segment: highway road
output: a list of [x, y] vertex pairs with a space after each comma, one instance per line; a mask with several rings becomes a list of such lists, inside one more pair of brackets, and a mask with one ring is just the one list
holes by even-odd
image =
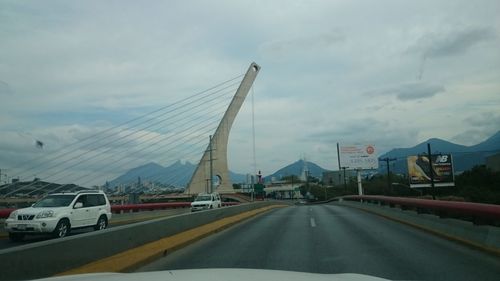
[[[115, 226], [127, 224], [154, 219], [162, 217], [166, 217], [190, 212], [190, 208], [176, 208], [178, 209], [173, 209], [150, 211], [146, 211], [131, 213], [117, 214], [113, 214], [112, 218], [108, 227], [111, 228]], [[3, 249], [10, 248], [18, 246], [47, 240], [53, 238], [49, 235], [27, 235], [23, 241], [19, 242], [13, 242], [9, 240], [6, 232], [4, 232], [3, 225], [0, 234], [0, 250]], [[77, 229], [70, 232], [69, 236], [89, 232], [94, 230], [91, 228], [84, 228], [82, 229]]]
[[137, 270], [146, 271], [197, 268], [248, 268], [269, 269], [321, 273], [360, 273], [395, 280], [499, 280], [500, 272], [500, 258], [430, 234], [412, 227], [352, 208], [329, 204], [324, 205], [294, 206], [275, 210], [241, 223], [197, 242]]

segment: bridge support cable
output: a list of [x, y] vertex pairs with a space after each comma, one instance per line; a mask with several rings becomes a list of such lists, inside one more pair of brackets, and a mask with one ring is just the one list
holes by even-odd
[[[62, 156], [73, 156], [69, 159], [64, 159], [55, 165], [50, 166], [47, 170], [50, 171], [71, 161], [76, 160], [76, 162], [68, 167], [67, 165], [56, 173], [50, 175], [46, 179], [51, 179], [63, 172], [89, 161], [90, 159], [95, 160], [100, 156], [104, 155], [103, 151], [99, 149], [112, 144], [117, 144], [118, 141], [125, 139], [147, 128], [152, 128], [156, 125], [169, 121], [168, 125], [156, 129], [156, 131], [150, 131], [142, 134], [134, 139], [118, 144], [122, 146], [143, 137], [147, 137], [153, 134], [158, 134], [158, 129], [167, 129], [167, 132], [173, 132], [179, 129], [176, 127], [171, 127], [172, 120], [178, 119], [177, 121], [183, 120], [179, 117], [184, 114], [191, 115], [195, 114], [199, 115], [194, 119], [199, 119], [206, 113], [205, 110], [210, 110], [213, 105], [221, 102], [221, 98], [225, 97], [224, 103], [228, 102], [228, 93], [234, 93], [235, 88], [207, 100], [205, 100], [209, 97], [222, 91], [219, 89], [216, 91], [211, 92], [191, 102], [172, 109], [167, 113], [172, 113], [184, 109], [181, 113], [177, 112], [177, 114], [171, 117], [162, 119], [151, 124], [151, 121], [158, 119], [159, 116], [166, 116], [165, 112], [161, 113], [154, 117], [147, 119], [147, 122], [141, 122], [140, 125], [148, 125], [144, 127], [141, 127], [137, 124], [130, 128], [138, 128], [134, 132], [123, 135], [101, 136], [100, 140], [110, 140], [103, 144], [98, 141], [91, 142], [98, 145], [85, 152], [74, 155], [71, 155], [84, 148], [89, 147], [89, 143], [85, 143], [69, 153], [65, 152], [57, 155]], [[16, 190], [12, 191], [5, 195], [6, 196], [25, 188], [30, 187], [25, 185]], [[97, 157], [90, 157], [84, 158], [85, 156], [89, 156], [90, 153], [97, 153]], [[126, 132], [128, 128], [122, 128], [117, 132]], [[117, 127], [106, 130], [106, 132], [113, 132]], [[9, 188], [12, 184], [4, 186], [0, 190], [3, 189]], [[104, 152], [110, 152], [113, 148], [109, 148]], [[53, 162], [59, 158], [53, 157], [51, 161]], [[189, 124], [189, 121], [182, 124], [185, 125]], [[143, 115], [142, 118], [149, 116], [147, 115]], [[159, 109], [153, 112], [160, 112]], [[222, 89], [227, 89], [230, 87], [225, 87]], [[132, 123], [130, 122], [126, 122], [122, 124]], [[172, 108], [171, 106], [163, 108]], [[138, 120], [141, 118], [137, 118], [133, 120]], [[127, 149], [123, 151], [129, 152]], [[36, 171], [42, 171], [41, 169]], [[33, 186], [36, 183], [32, 183]], [[197, 110], [193, 113], [196, 108]], [[75, 146], [74, 144], [70, 146]], [[28, 170], [32, 171], [33, 169]]]
[[[196, 143], [192, 144], [193, 146], [194, 147], [190, 151], [183, 153], [184, 157], [194, 156], [195, 155], [199, 155], [204, 147], [205, 143], [204, 139], [199, 139]], [[180, 167], [173, 170], [171, 176], [167, 181], [179, 177], [183, 172]], [[155, 177], [147, 177], [141, 178], [145, 180], [153, 181], [162, 177], [164, 175], [155, 175]], [[72, 184], [64, 184], [59, 187], [53, 190], [50, 190], [50, 192], [55, 192], [71, 185]], [[81, 177], [82, 178], [88, 178], [94, 174], [92, 172]], [[210, 128], [205, 132], [212, 132], [216, 128], [215, 126]], [[80, 185], [85, 186], [89, 181], [88, 181]], [[31, 194], [38, 190], [33, 190], [33, 191], [28, 194]], [[198, 136], [196, 136], [196, 138], [201, 138]], [[166, 159], [168, 160], [172, 160], [171, 157], [170, 159]], [[122, 171], [123, 173], [123, 170], [119, 170]], [[129, 163], [124, 163], [127, 164]]]
[[[44, 167], [45, 171], [62, 166], [71, 161], [78, 159], [83, 156], [90, 153], [95, 152], [100, 148], [112, 145], [117, 145], [117, 141], [130, 137], [137, 133], [141, 132], [147, 129], [152, 129], [157, 125], [161, 124], [166, 121], [173, 121], [171, 116], [169, 116], [159, 120], [151, 119], [156, 121], [144, 127], [135, 130], [131, 130], [124, 135], [117, 137], [113, 136], [109, 137], [105, 143], [102, 143], [98, 146], [84, 151], [76, 155], [72, 155], [71, 158], [62, 160], [48, 167]], [[206, 107], [209, 105], [214, 105], [208, 102], [214, 102], [217, 103], [217, 99], [227, 97], [227, 95], [234, 92], [234, 89], [230, 89], [229, 91], [226, 91], [208, 100], [204, 100], [205, 96], [195, 102], [189, 104], [184, 111], [176, 113], [173, 118], [181, 116], [185, 113], [189, 114], [198, 107], [201, 112], [202, 108], [200, 107]], [[181, 108], [177, 108], [169, 112], [170, 113], [176, 111]], [[163, 128], [168, 126], [164, 125], [163, 124]]]
[[[99, 158], [101, 158], [106, 155], [105, 153], [111, 152], [112, 148], [109, 148], [104, 151], [100, 151], [97, 157], [92, 157], [81, 160], [81, 161], [69, 166], [67, 166], [60, 170], [56, 173], [48, 177], [48, 178], [52, 178], [57, 175], [61, 175], [63, 173], [69, 171], [70, 173], [70, 169], [82, 164], [82, 163], [87, 162], [90, 160], [96, 160]], [[185, 122], [181, 125], [185, 125], [192, 124], [193, 119], [192, 119], [187, 121], [189, 122]], [[138, 139], [131, 139], [133, 140], [129, 140], [125, 143], [124, 143], [119, 144], [122, 145], [130, 143], [137, 140]], [[161, 134], [157, 134], [157, 135], [149, 139], [150, 142], [153, 139], [157, 138], [162, 135]], [[199, 119], [203, 117], [207, 117], [203, 114], [194, 118], [195, 119]], [[146, 136], [148, 136], [152, 133], [148, 133], [140, 136], [139, 139], [140, 139]], [[121, 152], [123, 153], [127, 153], [131, 154], [129, 150], [125, 150]], [[59, 179], [58, 179], [54, 181], [58, 181], [66, 178], [61, 176]], [[212, 120], [213, 118], [211, 119], [206, 119], [204, 122], [208, 120]], [[191, 127], [187, 129], [191, 129], [195, 126], [191, 126]], [[28, 185], [23, 187], [26, 188], [30, 186]], [[223, 113], [221, 112], [220, 111], [219, 116]], [[220, 119], [221, 118], [216, 116], [216, 118]], [[180, 130], [173, 130], [177, 132]], [[11, 192], [6, 195], [13, 193]], [[214, 104], [210, 104], [208, 105], [212, 105]], [[182, 126], [178, 127], [182, 128]], [[32, 185], [34, 184], [36, 183], [32, 183]], [[182, 118], [185, 119], [187, 118]]]
[[[162, 153], [173, 152], [175, 151], [177, 155], [184, 155], [185, 152], [189, 153], [193, 149], [192, 145], [202, 143], [202, 139], [194, 143], [191, 143], [192, 140], [200, 139], [215, 129], [217, 124], [220, 119], [220, 115], [215, 118], [211, 118], [205, 121], [211, 121], [207, 124], [201, 122], [200, 125], [190, 126], [189, 130], [193, 129], [197, 132], [199, 130], [210, 126], [202, 132], [202, 135], [196, 135], [190, 139], [190, 137], [194, 132], [184, 135], [174, 141], [166, 143], [166, 145], [157, 147], [152, 151], [147, 151], [142, 156], [150, 155], [154, 152], [169, 146], [168, 150], [159, 151]], [[78, 182], [86, 178], [91, 178], [91, 180], [84, 181], [80, 184], [84, 186], [94, 180], [96, 175], [108, 175], [114, 173], [123, 172], [125, 168], [124, 166], [130, 166], [129, 162], [123, 160], [129, 160], [130, 156], [143, 152], [147, 149], [153, 147], [158, 143], [163, 142], [171, 137], [171, 135], [165, 139], [161, 139], [151, 145], [132, 152], [112, 161], [101, 169], [83, 175], [75, 179], [74, 182]], [[31, 194], [44, 188], [41, 187], [27, 194]], [[202, 150], [196, 149], [196, 153], [200, 153]], [[178, 149], [179, 146], [183, 146], [183, 149]], [[57, 189], [60, 189], [69, 184], [67, 184]], [[170, 156], [167, 160], [172, 159]]]
[[[173, 103], [150, 112], [115, 126], [108, 128], [62, 148], [47, 159], [43, 159], [43, 155], [25, 162], [10, 169], [15, 170], [21, 170], [27, 173], [30, 173], [39, 166], [32, 163], [42, 163], [46, 164], [55, 161], [59, 161], [59, 159], [73, 153], [78, 149], [89, 148], [103, 139], [137, 127], [159, 117], [171, 112], [173, 111], [163, 112], [164, 110], [177, 107], [182, 107], [183, 103], [188, 103], [192, 100], [200, 99], [208, 97], [214, 94], [239, 84], [243, 74], [235, 77], [202, 91]], [[27, 168], [22, 168], [26, 166], [32, 166]], [[105, 135], [109, 133], [111, 135]]]
[[[222, 110], [228, 105], [224, 105], [217, 108], [216, 114], [208, 118], [207, 115], [211, 112], [200, 114], [194, 118], [191, 118], [185, 122], [177, 126], [179, 129], [172, 130], [176, 133], [175, 134], [171, 134], [156, 142], [140, 149], [136, 149], [135, 151], [125, 150], [119, 153], [115, 153], [114, 155], [121, 154], [127, 154], [119, 159], [122, 160], [139, 152], [141, 152], [163, 141], [170, 140], [173, 138], [177, 138], [177, 142], [189, 143], [182, 139], [184, 137], [183, 133], [191, 131], [193, 132], [197, 132], [201, 129], [207, 126], [212, 126], [217, 123], [224, 111]], [[73, 165], [64, 168], [51, 176], [65, 172], [70, 174], [71, 172], [70, 168], [74, 168], [79, 165], [89, 160], [106, 160], [106, 158], [102, 159], [110, 149], [101, 152], [97, 157], [85, 159]], [[150, 141], [164, 136], [161, 134], [157, 134], [146, 141]], [[173, 146], [176, 142], [169, 141], [167, 144], [159, 148], [164, 148], [169, 146]], [[70, 175], [64, 176], [61, 175], [55, 182], [63, 180]], [[112, 167], [113, 161], [109, 162], [105, 162], [106, 167]], [[48, 184], [36, 189], [40, 190], [50, 184]], [[198, 122], [201, 118], [205, 118], [205, 121]], [[184, 125], [191, 125], [187, 128], [184, 128]], [[209, 104], [210, 109], [214, 104]], [[82, 180], [82, 177], [78, 178]], [[35, 193], [35, 190], [31, 191]], [[145, 136], [144, 134], [141, 138]]]

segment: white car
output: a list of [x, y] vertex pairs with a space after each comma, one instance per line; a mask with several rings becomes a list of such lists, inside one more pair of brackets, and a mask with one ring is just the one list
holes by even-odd
[[222, 205], [221, 198], [219, 194], [217, 193], [199, 193], [194, 202], [191, 203], [191, 210], [192, 212], [196, 211], [209, 209], [220, 208]]
[[5, 229], [9, 234], [9, 238], [13, 241], [19, 241], [23, 239], [26, 234], [51, 234], [55, 237], [64, 237], [69, 233], [71, 229], [87, 227], [94, 227], [95, 230], [101, 230], [106, 228], [111, 217], [111, 207], [109, 201], [104, 192], [100, 191], [91, 191], [87, 190], [73, 193], [63, 193], [51, 194], [38, 201], [30, 207], [13, 211], [5, 222]]

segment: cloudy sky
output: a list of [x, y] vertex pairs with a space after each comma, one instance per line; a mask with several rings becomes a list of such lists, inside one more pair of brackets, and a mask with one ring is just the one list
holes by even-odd
[[[69, 145], [81, 139], [188, 96], [243, 73], [252, 61], [262, 66], [254, 87], [257, 168], [267, 175], [303, 156], [325, 168], [336, 169], [336, 143], [373, 143], [381, 154], [395, 147], [409, 147], [433, 137], [440, 138], [466, 145], [476, 144], [500, 130], [500, 1], [176, 1], [10, 1], [0, 0], [0, 168], [7, 174], [17, 172], [12, 166]], [[231, 170], [241, 173], [253, 172], [252, 141], [252, 105], [250, 95], [237, 118], [230, 136], [229, 159]], [[37, 149], [33, 140], [43, 140], [45, 149]], [[113, 178], [112, 173], [98, 178]]]

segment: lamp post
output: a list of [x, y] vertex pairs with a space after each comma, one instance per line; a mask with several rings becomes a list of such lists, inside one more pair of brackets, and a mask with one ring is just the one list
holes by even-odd
[[385, 157], [387, 158], [380, 158], [379, 161], [383, 161], [386, 162], [387, 170], [387, 184], [388, 192], [392, 191], [391, 190], [391, 181], [390, 166], [389, 166], [391, 161], [396, 161], [396, 158], [391, 158]]
[[343, 171], [343, 175], [344, 187], [346, 193], [347, 191], [347, 186], [346, 173], [346, 169], [350, 168], [348, 167], [341, 167], [341, 168]]

